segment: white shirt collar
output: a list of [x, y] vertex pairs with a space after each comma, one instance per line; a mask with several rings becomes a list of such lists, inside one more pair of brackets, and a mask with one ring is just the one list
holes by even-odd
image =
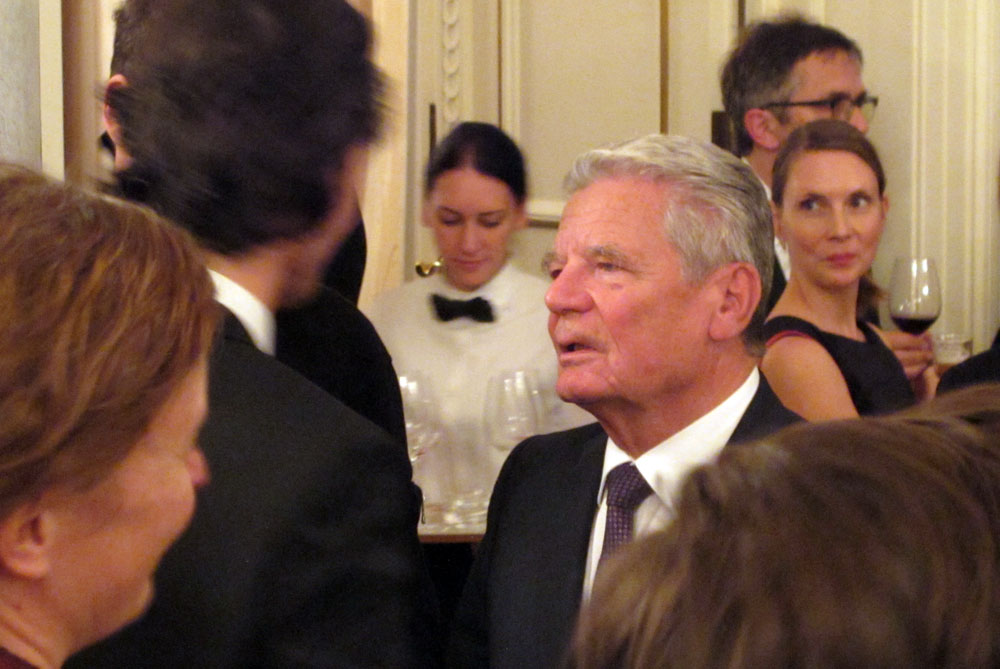
[[[776, 258], [786, 280], [790, 277], [790, 259], [788, 251], [785, 245], [775, 235], [773, 244]], [[771, 187], [758, 175], [754, 172], [765, 191], [769, 204], [772, 196]], [[749, 166], [749, 161], [744, 157], [740, 159]], [[768, 297], [763, 295], [762, 300]]]
[[[771, 187], [765, 182], [763, 178], [754, 171], [754, 174], [758, 179], [760, 183], [763, 187], [765, 191], [767, 198], [768, 202], [770, 202], [772, 194]], [[743, 163], [751, 167], [752, 172], [753, 169], [749, 162], [745, 156], [740, 158]]]
[[[760, 376], [756, 366], [737, 390], [713, 409], [636, 459], [635, 463], [640, 472], [653, 489], [659, 499], [667, 506], [672, 506], [672, 500], [679, 484], [690, 470], [715, 458], [728, 442], [759, 387]], [[603, 498], [607, 475], [614, 466], [634, 460], [609, 438], [605, 452], [602, 480], [599, 490], [598, 505]]]
[[244, 287], [228, 277], [213, 270], [209, 270], [215, 287], [215, 299], [234, 314], [247, 331], [255, 346], [263, 352], [273, 356], [275, 352], [275, 318], [273, 313], [255, 296]]

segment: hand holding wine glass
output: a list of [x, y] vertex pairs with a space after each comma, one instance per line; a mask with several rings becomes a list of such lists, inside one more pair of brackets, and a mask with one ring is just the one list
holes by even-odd
[[935, 262], [930, 258], [897, 258], [894, 263], [893, 271], [889, 290], [889, 312], [892, 319], [899, 329], [910, 334], [919, 335], [926, 331], [937, 320], [941, 310], [941, 292]]

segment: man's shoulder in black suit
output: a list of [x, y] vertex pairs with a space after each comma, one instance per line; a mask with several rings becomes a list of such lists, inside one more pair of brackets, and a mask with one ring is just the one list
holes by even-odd
[[415, 529], [417, 512], [411, 490], [409, 461], [386, 433], [283, 364], [255, 349], [229, 321], [226, 337], [214, 352], [210, 374], [210, 413], [200, 439], [213, 479], [200, 493], [192, 526], [166, 555], [156, 576], [156, 598], [145, 618], [75, 659], [75, 667], [118, 667], [425, 666], [433, 661], [433, 603], [427, 611], [421, 598], [428, 590]]
[[315, 383], [354, 410], [385, 429], [399, 441], [405, 443], [405, 431], [401, 399], [396, 375], [390, 355], [367, 317], [352, 303], [335, 291], [326, 288], [307, 304], [291, 309], [280, 310], [276, 316], [276, 358]]
[[991, 348], [967, 359], [948, 370], [942, 375], [938, 387], [938, 392], [945, 392], [976, 384], [1000, 382], [1000, 348]]

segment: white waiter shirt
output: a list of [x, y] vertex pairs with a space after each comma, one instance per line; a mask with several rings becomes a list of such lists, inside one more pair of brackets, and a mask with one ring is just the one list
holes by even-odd
[[[557, 358], [547, 330], [548, 311], [543, 298], [550, 282], [521, 270], [509, 262], [488, 282], [476, 290], [466, 292], [452, 287], [440, 273], [428, 278], [417, 279], [382, 294], [366, 312], [388, 350], [398, 375], [419, 375], [430, 387], [437, 420], [444, 432], [443, 446], [429, 451], [415, 463], [414, 476], [430, 503], [478, 490], [484, 506], [507, 453], [490, 444], [483, 424], [488, 381], [502, 371], [533, 371], [548, 413], [540, 431], [547, 432], [594, 422], [593, 416], [575, 406], [561, 401], [556, 395]], [[445, 322], [438, 320], [431, 303], [431, 294], [465, 300], [481, 296], [490, 303], [495, 320], [489, 323], [476, 322], [464, 317]]]

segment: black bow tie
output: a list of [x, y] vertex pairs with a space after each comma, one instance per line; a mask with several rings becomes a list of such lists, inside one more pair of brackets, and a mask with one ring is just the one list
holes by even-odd
[[431, 297], [436, 314], [439, 320], [447, 322], [460, 317], [467, 317], [479, 322], [494, 322], [494, 317], [490, 303], [482, 297], [477, 297], [467, 300], [453, 300], [434, 293]]

